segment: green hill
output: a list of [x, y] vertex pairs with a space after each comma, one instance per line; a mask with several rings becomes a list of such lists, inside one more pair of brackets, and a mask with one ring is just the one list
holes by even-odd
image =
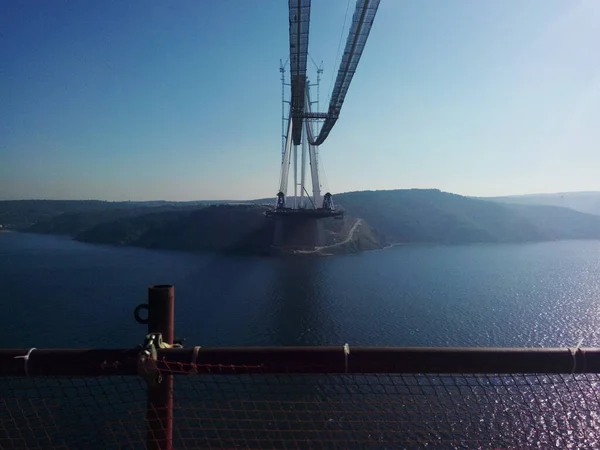
[[366, 191], [345, 193], [335, 196], [336, 202], [357, 217], [363, 218], [376, 230], [393, 242], [467, 243], [476, 242], [517, 242], [565, 239], [600, 239], [600, 217], [582, 213], [566, 208], [532, 205], [514, 205], [471, 198], [434, 190], [410, 189], [412, 190]]
[[568, 192], [548, 194], [535, 194], [511, 196], [482, 198], [484, 200], [513, 204], [534, 205], [541, 205], [563, 207], [573, 209], [580, 212], [597, 215], [600, 215], [600, 192], [592, 192]]
[[[144, 208], [159, 208], [172, 209], [176, 207], [191, 207], [202, 206], [217, 203], [212, 201], [175, 202], [165, 201], [155, 201], [133, 202], [125, 201], [113, 202], [94, 200], [9, 200], [0, 202], [0, 225], [6, 228], [23, 230], [37, 224], [37, 232], [72, 234], [73, 230], [69, 223], [79, 220], [82, 222], [82, 227], [91, 226], [92, 222], [101, 223], [105, 214], [110, 221], [109, 211], [115, 211], [113, 219], [130, 213], [126, 212], [136, 210], [144, 214], [151, 211]], [[56, 218], [61, 215], [69, 216], [63, 219], [64, 225], [55, 224]], [[95, 213], [98, 219], [91, 219]]]
[[[274, 231], [274, 221], [266, 219], [264, 213], [269, 207], [253, 204], [215, 205], [192, 211], [188, 210], [148, 214], [135, 217], [123, 217], [117, 220], [99, 224], [77, 234], [74, 239], [86, 242], [108, 244], [141, 246], [146, 248], [195, 251], [215, 251], [239, 254], [267, 255], [271, 253], [271, 247]], [[347, 253], [378, 248], [382, 245], [377, 236], [373, 234], [367, 225], [354, 235], [351, 242], [343, 243], [345, 237], [350, 230], [352, 218], [345, 220], [330, 220], [324, 221], [326, 245], [336, 245], [329, 253]]]
[[[349, 192], [334, 196], [336, 204], [345, 210], [346, 216], [343, 221], [323, 220], [327, 240], [320, 254], [338, 254], [377, 248], [393, 243], [441, 243], [445, 244], [522, 242], [567, 239], [600, 239], [600, 216], [593, 215], [555, 206], [512, 204], [465, 197], [436, 190], [405, 190]], [[250, 254], [269, 254], [274, 231], [273, 222], [266, 219], [264, 213], [268, 207], [260, 204], [192, 205], [185, 203], [150, 203], [146, 205], [133, 204], [129, 205], [98, 202], [79, 205], [87, 211], [57, 213], [30, 226], [26, 231], [68, 234], [82, 241], [107, 244], [131, 245], [160, 249], [217, 251]], [[30, 215], [49, 214], [47, 204], [39, 211], [29, 211]]]

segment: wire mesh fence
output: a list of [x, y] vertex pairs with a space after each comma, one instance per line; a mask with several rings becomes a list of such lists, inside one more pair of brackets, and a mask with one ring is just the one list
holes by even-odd
[[[600, 376], [596, 374], [491, 374], [479, 375], [405, 374], [401, 375], [341, 374], [268, 374], [262, 373], [228, 374], [216, 369], [211, 373], [194, 373], [198, 367], [181, 365], [173, 373], [173, 449], [206, 448], [294, 448], [487, 448], [491, 449], [552, 448], [600, 448]], [[0, 377], [0, 449], [147, 448], [147, 387], [145, 378], [133, 375], [100, 377]]]
[[0, 378], [0, 449], [56, 449], [111, 448], [143, 448], [146, 440], [146, 431], [144, 422], [146, 406], [146, 390], [144, 381], [141, 377], [130, 376], [124, 377], [73, 378], [53, 377], [23, 378], [10, 377]]
[[207, 447], [222, 448], [418, 448], [550, 448], [597, 448], [599, 432], [598, 401], [595, 390], [598, 380], [597, 376], [521, 376], [515, 375], [493, 376], [377, 375], [293, 376], [277, 375], [220, 376], [204, 375], [175, 389], [176, 404], [185, 411], [185, 434], [175, 433], [191, 444], [187, 448]]

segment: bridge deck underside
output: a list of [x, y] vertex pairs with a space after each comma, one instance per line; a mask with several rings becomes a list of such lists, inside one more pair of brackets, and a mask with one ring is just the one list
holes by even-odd
[[305, 97], [308, 48], [311, 0], [289, 0], [289, 13], [290, 57], [291, 91], [292, 91], [291, 102], [293, 126], [292, 135], [294, 145], [300, 145], [301, 141], [302, 125], [305, 103]]
[[327, 116], [316, 139], [310, 139], [311, 145], [320, 145], [325, 141], [338, 118], [345, 98], [366, 44], [380, 1], [381, 0], [358, 0], [356, 6], [342, 58], [332, 93]]

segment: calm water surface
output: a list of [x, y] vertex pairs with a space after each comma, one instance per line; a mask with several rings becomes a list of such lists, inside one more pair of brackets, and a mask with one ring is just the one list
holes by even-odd
[[356, 345], [531, 346], [574, 346], [583, 338], [583, 346], [600, 346], [600, 241], [572, 241], [511, 245], [429, 246], [400, 246], [386, 250], [326, 259], [271, 259], [155, 251], [83, 244], [61, 237], [0, 232], [0, 338], [5, 347], [43, 347], [132, 346], [142, 342], [145, 329], [133, 320], [133, 308], [146, 300], [146, 287], [151, 284], [174, 284], [176, 289], [176, 336], [187, 338], [187, 345], [338, 345], [346, 342]]

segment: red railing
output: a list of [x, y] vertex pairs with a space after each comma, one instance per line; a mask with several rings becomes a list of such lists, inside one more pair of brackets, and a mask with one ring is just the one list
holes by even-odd
[[[600, 349], [406, 348], [355, 347], [347, 344], [334, 347], [173, 348], [173, 288], [167, 285], [150, 287], [148, 304], [136, 308], [136, 319], [148, 325], [149, 335], [145, 344], [135, 349], [0, 349], [0, 448], [309, 448], [388, 447], [469, 448], [600, 448]], [[141, 317], [143, 308], [148, 310], [147, 318]]]

